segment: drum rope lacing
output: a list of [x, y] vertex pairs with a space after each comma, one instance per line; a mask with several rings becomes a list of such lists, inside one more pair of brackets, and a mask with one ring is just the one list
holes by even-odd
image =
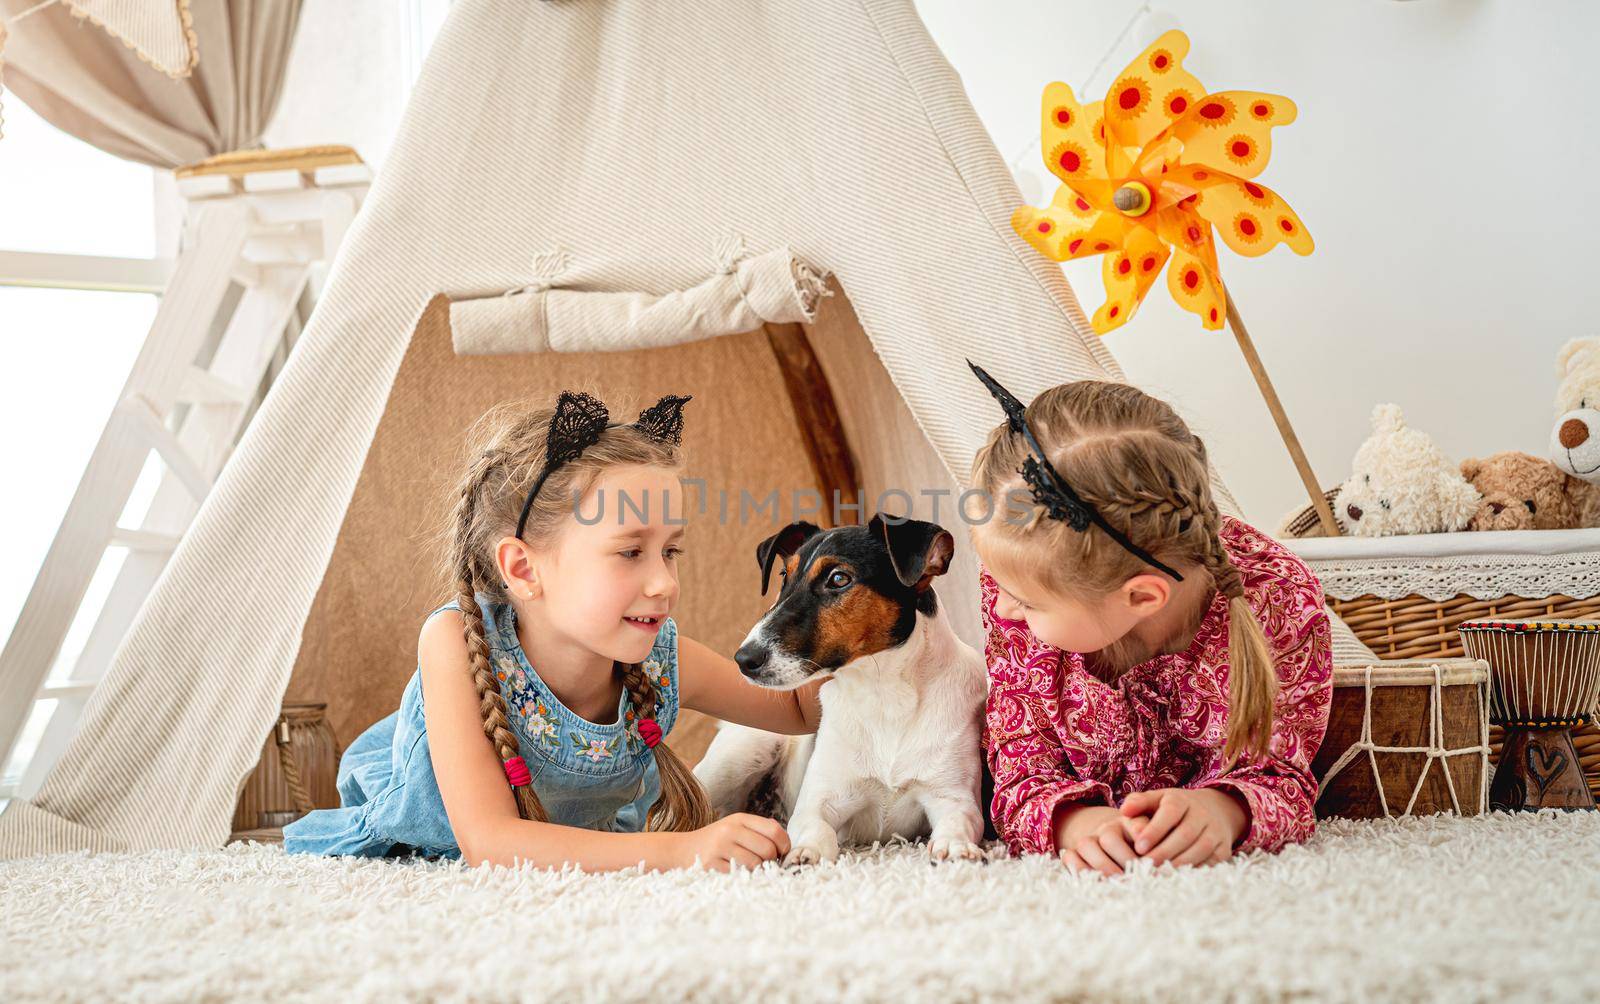
[[1446, 758], [1477, 753], [1480, 761], [1480, 779], [1476, 812], [1486, 811], [1488, 789], [1489, 725], [1487, 711], [1487, 681], [1476, 683], [1479, 693], [1480, 732], [1478, 745], [1456, 749], [1443, 749], [1443, 667], [1436, 663], [1432, 667], [1434, 679], [1430, 684], [1429, 703], [1428, 746], [1380, 746], [1372, 740], [1373, 676], [1376, 666], [1365, 666], [1363, 722], [1359, 739], [1340, 756], [1318, 784], [1318, 800], [1322, 797], [1331, 782], [1363, 752], [1368, 756], [1383, 815], [1389, 818], [1390, 810], [1377, 759], [1377, 753], [1400, 753], [1425, 754], [1426, 759], [1402, 815], [1409, 815], [1416, 803], [1434, 761], [1438, 760], [1450, 794], [1452, 807], [1457, 814], [1462, 814], [1461, 804]]

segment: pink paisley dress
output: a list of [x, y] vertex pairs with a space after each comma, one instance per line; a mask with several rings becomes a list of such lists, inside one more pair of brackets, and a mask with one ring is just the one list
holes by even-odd
[[994, 782], [992, 813], [996, 828], [1013, 853], [1053, 853], [1052, 815], [1063, 801], [1114, 806], [1134, 792], [1173, 787], [1228, 789], [1244, 798], [1251, 817], [1238, 849], [1276, 850], [1313, 833], [1316, 787], [1310, 766], [1326, 731], [1332, 692], [1331, 634], [1321, 586], [1305, 564], [1273, 539], [1244, 523], [1224, 516], [1220, 533], [1224, 546], [1241, 573], [1247, 602], [1258, 618], [1274, 656], [1280, 681], [1269, 756], [1243, 759], [1228, 770], [1223, 754], [1228, 718], [1228, 602], [1219, 592], [1214, 596], [1191, 645], [1181, 653], [1161, 655], [1129, 669], [1110, 684], [1086, 671], [1081, 656], [1039, 642], [1024, 622], [999, 619], [995, 613], [997, 585], [986, 570], [979, 573], [990, 683], [983, 740]]

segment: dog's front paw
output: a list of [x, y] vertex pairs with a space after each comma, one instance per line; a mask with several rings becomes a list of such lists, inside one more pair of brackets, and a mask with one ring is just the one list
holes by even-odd
[[784, 857], [783, 864], [787, 867], [799, 867], [817, 864], [822, 860], [821, 853], [817, 848], [806, 846], [791, 847], [790, 852]]
[[940, 838], [929, 841], [929, 855], [935, 861], [958, 860], [983, 860], [985, 855], [981, 847], [963, 838]]
[[820, 839], [803, 843], [794, 843], [784, 859], [784, 866], [804, 866], [837, 860], [841, 851], [836, 840]]

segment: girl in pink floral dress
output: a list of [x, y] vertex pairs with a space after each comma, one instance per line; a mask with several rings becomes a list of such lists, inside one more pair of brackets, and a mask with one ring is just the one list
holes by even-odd
[[974, 460], [973, 485], [996, 501], [993, 518], [975, 527], [990, 681], [983, 741], [994, 781], [992, 811], [996, 828], [1013, 852], [1055, 853], [1071, 868], [1117, 874], [1138, 857], [1183, 865], [1221, 862], [1239, 850], [1276, 850], [1313, 833], [1316, 784], [1309, 767], [1325, 733], [1331, 697], [1332, 656], [1329, 622], [1320, 585], [1305, 564], [1264, 533], [1218, 512], [1211, 493], [1205, 447], [1169, 406], [1127, 385], [1087, 381], [1053, 387], [1025, 407], [978, 367], [973, 368], [1008, 412]]

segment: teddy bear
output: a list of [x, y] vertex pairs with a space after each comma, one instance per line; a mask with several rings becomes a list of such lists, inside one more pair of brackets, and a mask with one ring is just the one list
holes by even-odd
[[1352, 477], [1339, 487], [1331, 506], [1352, 536], [1379, 536], [1457, 531], [1464, 527], [1477, 511], [1481, 496], [1425, 433], [1406, 427], [1401, 409], [1392, 403], [1376, 405], [1371, 417], [1373, 432], [1355, 453]]
[[1550, 461], [1517, 451], [1505, 451], [1486, 458], [1465, 460], [1459, 470], [1482, 495], [1482, 501], [1466, 527], [1470, 530], [1566, 529], [1600, 524], [1600, 488], [1573, 476]]
[[1551, 435], [1549, 457], [1562, 471], [1591, 483], [1600, 483], [1600, 336], [1569, 340], [1558, 353], [1558, 369], [1560, 380], [1555, 400], [1557, 416]]

